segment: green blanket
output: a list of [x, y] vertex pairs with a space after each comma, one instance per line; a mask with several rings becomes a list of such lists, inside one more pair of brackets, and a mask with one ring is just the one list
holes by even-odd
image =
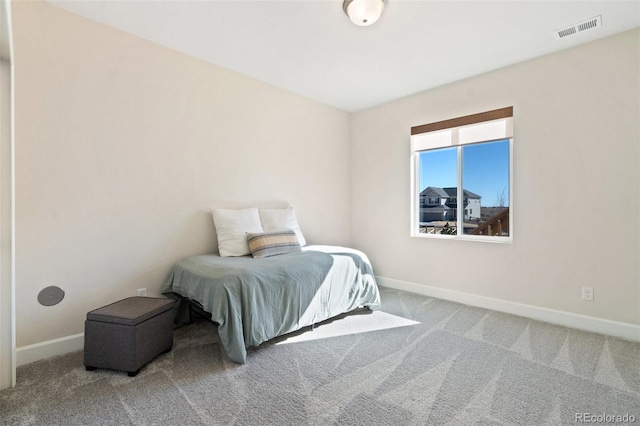
[[235, 362], [242, 363], [246, 362], [246, 348], [257, 345], [279, 335], [285, 334], [362, 306], [376, 310], [380, 305], [380, 297], [371, 267], [365, 255], [357, 250], [328, 246], [309, 246], [300, 252], [258, 259], [250, 257], [222, 257], [215, 255], [202, 255], [186, 257], [174, 265], [162, 290], [163, 295], [174, 293], [197, 301], [212, 315], [211, 320], [217, 323], [220, 340], [228, 355]]

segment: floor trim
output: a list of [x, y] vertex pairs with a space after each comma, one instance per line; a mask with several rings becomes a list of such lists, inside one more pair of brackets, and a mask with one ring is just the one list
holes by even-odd
[[84, 345], [84, 333], [73, 335], [46, 341], [17, 348], [16, 352], [17, 367], [24, 365], [40, 360], [77, 351], [83, 349]]
[[[560, 311], [486, 297], [389, 278], [376, 276], [379, 286], [400, 290], [474, 306], [526, 317], [532, 319], [578, 329], [618, 337], [632, 341], [640, 342], [640, 326], [632, 324], [619, 322]], [[18, 367], [40, 360], [84, 349], [84, 333], [73, 335], [25, 346], [16, 349], [16, 361]]]
[[619, 337], [631, 341], [640, 342], [640, 325], [636, 325], [566, 312], [492, 298], [405, 281], [376, 276], [376, 280], [380, 286], [411, 292], [427, 296], [512, 314], [554, 324], [596, 333]]

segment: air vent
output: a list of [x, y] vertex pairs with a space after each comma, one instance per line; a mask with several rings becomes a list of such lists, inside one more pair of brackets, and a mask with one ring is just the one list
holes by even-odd
[[602, 23], [601, 16], [597, 16], [588, 20], [554, 31], [556, 38], [561, 39], [572, 35], [599, 27], [601, 27]]

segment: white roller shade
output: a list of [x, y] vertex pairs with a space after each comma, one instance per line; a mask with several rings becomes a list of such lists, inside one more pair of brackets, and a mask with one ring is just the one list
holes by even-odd
[[416, 152], [439, 148], [505, 139], [513, 137], [513, 122], [512, 117], [500, 119], [442, 130], [417, 134], [411, 136], [411, 148], [412, 152]]

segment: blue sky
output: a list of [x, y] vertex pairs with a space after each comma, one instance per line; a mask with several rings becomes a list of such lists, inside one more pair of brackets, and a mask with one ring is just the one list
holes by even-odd
[[[506, 198], [504, 205], [508, 205], [509, 177], [509, 140], [503, 140], [494, 142], [463, 146], [463, 188], [482, 196], [481, 205], [488, 207], [497, 205], [498, 194], [505, 190]], [[420, 192], [428, 186], [441, 187], [457, 187], [457, 147], [452, 147], [428, 151], [420, 153]]]

